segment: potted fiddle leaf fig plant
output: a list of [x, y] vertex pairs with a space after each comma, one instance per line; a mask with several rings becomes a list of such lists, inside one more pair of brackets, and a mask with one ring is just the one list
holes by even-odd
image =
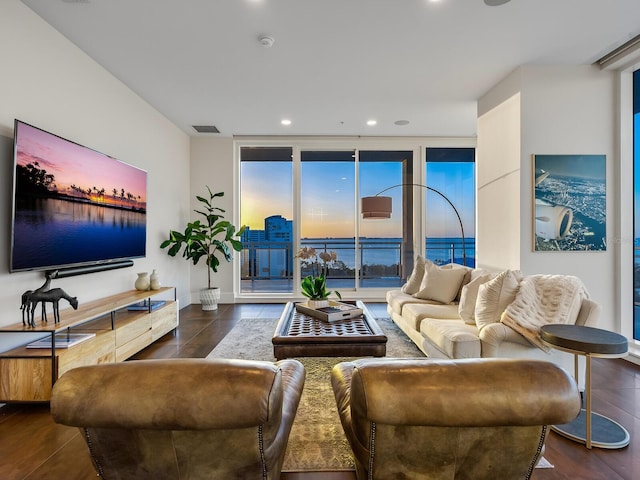
[[240, 239], [245, 229], [245, 225], [238, 229], [224, 217], [225, 210], [214, 205], [214, 199], [224, 196], [224, 192], [213, 193], [207, 185], [208, 197], [196, 196], [202, 208], [193, 210], [203, 218], [188, 223], [184, 232], [170, 230], [168, 239], [162, 242], [161, 249], [169, 247], [167, 253], [171, 256], [175, 256], [182, 250], [182, 256], [196, 265], [203, 258], [207, 267], [207, 287], [200, 290], [200, 299], [203, 310], [216, 310], [220, 294], [220, 289], [211, 285], [211, 272], [216, 273], [222, 259], [228, 262], [232, 260], [233, 251], [242, 251], [242, 243]]

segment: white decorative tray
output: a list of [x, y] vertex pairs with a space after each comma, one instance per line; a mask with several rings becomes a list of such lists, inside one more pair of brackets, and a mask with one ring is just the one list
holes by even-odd
[[326, 321], [331, 322], [362, 316], [363, 310], [352, 304], [349, 304], [336, 301], [329, 301], [329, 305], [324, 307], [315, 308], [309, 306], [307, 302], [296, 303], [295, 307], [298, 312]]

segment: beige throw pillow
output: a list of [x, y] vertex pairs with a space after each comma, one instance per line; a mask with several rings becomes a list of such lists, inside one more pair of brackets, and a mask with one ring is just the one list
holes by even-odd
[[458, 268], [463, 269], [467, 272], [465, 275], [454, 300], [454, 301], [459, 302], [461, 297], [462, 292], [462, 288], [467, 284], [468, 284], [472, 277], [472, 273], [475, 272], [473, 268], [454, 263], [449, 263], [451, 264], [446, 264], [439, 267], [445, 269]]
[[505, 270], [492, 279], [485, 283], [480, 285], [476, 302], [474, 314], [476, 324], [479, 330], [488, 324], [500, 322], [502, 314], [508, 305], [514, 300], [517, 293], [522, 276], [519, 271]]
[[422, 280], [424, 276], [425, 268], [425, 259], [420, 255], [418, 255], [415, 260], [413, 270], [409, 278], [405, 284], [401, 287], [401, 291], [407, 294], [412, 295], [419, 291]]
[[480, 286], [492, 279], [492, 275], [487, 273], [478, 276], [472, 279], [470, 282], [463, 286], [459, 304], [459, 308], [458, 310], [460, 318], [467, 324], [474, 325], [476, 324], [475, 315], [476, 302], [478, 295]]
[[425, 272], [418, 292], [413, 295], [416, 298], [435, 301], [445, 304], [451, 303], [455, 298], [467, 272], [464, 268], [454, 268], [444, 269], [427, 260], [425, 262]]

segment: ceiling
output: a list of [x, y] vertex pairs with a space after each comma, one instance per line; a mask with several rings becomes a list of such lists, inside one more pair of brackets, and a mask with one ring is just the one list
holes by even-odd
[[[25, 4], [189, 135], [409, 135], [474, 136], [476, 131], [476, 100], [520, 65], [587, 65], [640, 33], [640, 1], [631, 0], [513, 0], [501, 6], [488, 6], [481, 0], [21, 0]], [[216, 125], [220, 134], [197, 134], [192, 125]], [[273, 45], [265, 48], [259, 40], [264, 34], [273, 38]], [[286, 127], [279, 122], [286, 118], [293, 122]], [[377, 125], [366, 125], [368, 120], [377, 120]]]

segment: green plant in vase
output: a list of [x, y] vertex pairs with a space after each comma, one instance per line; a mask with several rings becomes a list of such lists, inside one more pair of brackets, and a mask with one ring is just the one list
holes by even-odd
[[201, 210], [193, 210], [203, 218], [188, 223], [183, 232], [170, 230], [168, 239], [162, 242], [161, 249], [170, 247], [167, 253], [171, 256], [176, 256], [182, 248], [182, 256], [196, 265], [203, 258], [207, 267], [207, 287], [200, 290], [200, 298], [203, 310], [215, 310], [220, 295], [219, 288], [211, 286], [211, 272], [217, 273], [221, 260], [231, 261], [233, 251], [242, 251], [242, 243], [240, 239], [246, 227], [242, 226], [239, 230], [230, 222], [224, 219], [225, 210], [213, 205], [215, 199], [224, 196], [224, 192], [212, 193], [211, 189], [207, 186], [209, 197], [195, 196], [202, 206]]
[[[296, 253], [295, 257], [301, 259], [301, 267], [311, 271], [311, 274], [304, 277], [301, 282], [301, 291], [303, 295], [309, 299], [310, 306], [318, 307], [328, 304], [328, 297], [334, 293], [340, 299], [342, 298], [340, 292], [327, 290], [326, 285], [326, 278], [330, 267], [337, 259], [337, 255], [334, 251], [329, 252], [325, 251], [318, 254], [313, 247], [303, 247]], [[318, 261], [322, 261], [322, 264]]]

